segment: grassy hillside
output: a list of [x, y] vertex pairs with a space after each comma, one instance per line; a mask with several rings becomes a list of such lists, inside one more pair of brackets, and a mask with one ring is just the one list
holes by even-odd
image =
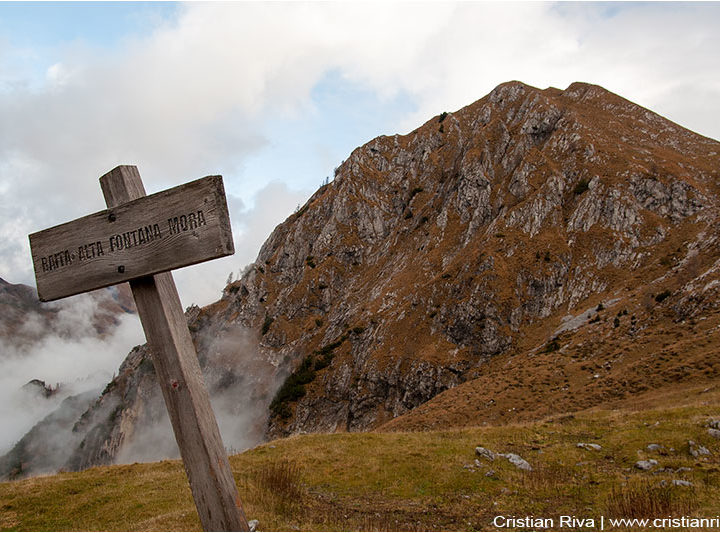
[[[306, 435], [275, 441], [230, 458], [248, 518], [259, 520], [261, 530], [491, 530], [496, 515], [548, 517], [573, 516], [579, 518], [696, 516], [715, 517], [720, 496], [720, 441], [709, 434], [707, 425], [711, 419], [720, 419], [719, 393], [708, 390], [704, 399], [689, 406], [638, 411], [624, 410], [592, 410], [524, 424], [427, 432]], [[106, 467], [0, 484], [0, 529], [9, 530], [196, 530], [200, 527], [180, 461], [165, 461], [158, 463]], [[533, 471], [520, 470], [503, 458], [475, 460], [478, 444], [499, 453], [517, 453], [532, 465]], [[646, 473], [633, 466], [640, 459], [655, 459], [659, 464]], [[711, 455], [691, 456], [688, 440], [706, 447]], [[580, 442], [601, 445], [600, 451], [577, 448]], [[693, 486], [675, 486], [673, 480], [688, 480]], [[648, 444], [658, 444], [663, 448], [649, 452]]]

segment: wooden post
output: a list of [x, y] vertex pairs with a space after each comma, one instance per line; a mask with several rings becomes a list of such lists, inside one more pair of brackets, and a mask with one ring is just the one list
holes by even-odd
[[[205, 385], [195, 350], [171, 272], [131, 279], [130, 284], [145, 334], [149, 344], [157, 376], [166, 404], [202, 525], [206, 531], [245, 531], [249, 529]], [[138, 170], [135, 166], [119, 166], [99, 179], [108, 208], [113, 208], [146, 195]]]

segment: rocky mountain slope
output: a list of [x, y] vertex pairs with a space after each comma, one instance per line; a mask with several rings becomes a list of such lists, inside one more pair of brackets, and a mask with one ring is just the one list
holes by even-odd
[[[120, 331], [127, 331], [127, 317], [136, 311], [129, 289], [124, 286], [101, 290], [57, 302], [41, 303], [34, 288], [21, 284], [11, 284], [0, 278], [0, 364], [3, 369], [0, 387], [0, 417], [3, 429], [1, 447], [4, 452], [31, 427], [32, 423], [43, 418], [55, 409], [55, 413], [47, 418], [42, 431], [31, 432], [16, 446], [34, 467], [44, 470], [57, 470], [55, 447], [61, 452], [68, 440], [62, 434], [69, 432], [76, 419], [89, 407], [102, 389], [102, 382], [110, 379], [113, 369], [106, 372], [97, 369], [103, 364], [87, 366], [79, 363], [83, 354], [75, 360], [74, 354], [79, 350], [111, 348], [116, 334]], [[96, 362], [108, 357], [106, 353], [87, 354]], [[58, 376], [73, 376], [65, 382]], [[78, 394], [92, 389], [92, 394]], [[9, 464], [14, 462], [2, 460], [0, 464]], [[65, 372], [67, 365], [74, 370]]]
[[[612, 336], [616, 315], [627, 332], [657, 327], [650, 319], [655, 308], [673, 306], [677, 323], [697, 316], [698, 308], [713, 306], [717, 263], [717, 221], [720, 144], [690, 132], [599, 87], [575, 83], [566, 90], [538, 90], [515, 82], [502, 85], [478, 102], [452, 114], [441, 114], [407, 136], [381, 137], [356, 150], [341, 167], [334, 183], [317, 193], [300, 212], [278, 228], [261, 250], [255, 272], [239, 283], [241, 295], [228, 303], [244, 317], [266, 316], [273, 320], [261, 343], [294, 362], [310, 357], [313, 365], [324, 366], [305, 387], [305, 393], [289, 391], [287, 402], [274, 411], [268, 430], [272, 436], [301, 431], [361, 430], [376, 427], [412, 410], [443, 391], [486, 375], [489, 361], [506, 373], [516, 355], [566, 348], [563, 339], [553, 340], [565, 317], [604, 305]], [[665, 380], [649, 380], [639, 361], [623, 360], [622, 381], [597, 383], [632, 394], [636, 387], [661, 385]], [[604, 338], [594, 335], [577, 350], [579, 360], [607, 357]], [[529, 355], [525, 364], [515, 366], [518, 377], [537, 374]], [[555, 354], [552, 371], [559, 374], [572, 353]], [[550, 408], [571, 409], [589, 395], [574, 389], [579, 398]], [[548, 388], [565, 386], [564, 378], [536, 388], [540, 399]], [[483, 409], [471, 403], [475, 415], [467, 423], [484, 421]], [[518, 384], [516, 399], [527, 397], [529, 384]], [[659, 330], [643, 334], [657, 341]], [[687, 364], [668, 360], [667, 368]], [[522, 410], [522, 402], [507, 407]], [[310, 380], [300, 372], [298, 382]]]
[[[222, 299], [206, 308], [189, 310], [188, 317], [221, 425], [233, 423], [240, 445], [304, 431], [361, 431], [380, 427], [403, 429], [466, 425], [539, 416], [636, 398], [653, 391], [716, 379], [720, 261], [717, 230], [720, 184], [720, 143], [698, 135], [597, 86], [577, 82], [566, 89], [539, 90], [515, 81], [501, 85], [477, 102], [454, 113], [443, 113], [407, 135], [382, 136], [355, 150], [337, 170], [335, 178], [273, 232], [246, 275], [226, 287]], [[166, 419], [147, 354], [142, 347], [130, 354], [117, 378], [74, 426], [83, 437], [65, 466], [76, 468], [138, 456], [128, 451], [155, 441], [139, 437]]]

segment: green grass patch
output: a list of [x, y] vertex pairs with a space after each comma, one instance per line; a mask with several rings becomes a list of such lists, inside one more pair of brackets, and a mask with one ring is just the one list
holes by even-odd
[[581, 179], [576, 185], [574, 188], [573, 193], [576, 195], [580, 195], [587, 191], [589, 188], [589, 180], [587, 179]]
[[551, 353], [556, 351], [560, 349], [561, 347], [558, 337], [551, 340], [551, 341], [546, 344], [542, 351], [544, 353]]
[[264, 336], [269, 330], [274, 320], [274, 318], [268, 315], [266, 315], [261, 330], [261, 334]]
[[305, 385], [311, 382], [315, 379], [315, 372], [312, 356], [307, 356], [296, 370], [291, 373], [277, 392], [269, 407], [271, 414], [284, 419], [288, 418], [291, 414], [287, 404], [298, 400], [306, 394]]
[[666, 299], [672, 294], [670, 290], [665, 290], [655, 296], [655, 301], [659, 303], [663, 302]]
[[339, 339], [331, 343], [320, 348], [316, 353], [320, 355], [324, 356], [331, 353], [336, 349], [341, 346], [344, 341], [348, 338], [348, 333], [342, 335]]
[[422, 187], [416, 187], [412, 189], [410, 193], [410, 200], [411, 200], [418, 194], [424, 191], [424, 188]]
[[[668, 516], [716, 517], [720, 489], [720, 471], [716, 459], [720, 454], [720, 442], [707, 434], [706, 422], [711, 418], [720, 418], [720, 406], [700, 406], [637, 412], [596, 410], [525, 424], [411, 433], [342, 433], [305, 435], [274, 441], [230, 458], [247, 518], [260, 520], [260, 530], [399, 530], [495, 530], [492, 520], [496, 515], [558, 518], [563, 515], [585, 518], [664, 518]], [[200, 526], [180, 461], [165, 461], [159, 463], [106, 467], [0, 484], [0, 527], [4, 530], [56, 531], [99, 530], [199, 530]], [[521, 471], [502, 458], [476, 460], [474, 450], [479, 444], [498, 453], [517, 453], [532, 465], [533, 471]], [[712, 455], [695, 457], [689, 454], [688, 439], [707, 447]], [[634, 469], [635, 461], [653, 458], [660, 464], [651, 472]], [[577, 448], [579, 442], [600, 444], [600, 451]], [[691, 487], [672, 485], [674, 479], [690, 481]], [[650, 443], [661, 444], [663, 451], [647, 451]]]

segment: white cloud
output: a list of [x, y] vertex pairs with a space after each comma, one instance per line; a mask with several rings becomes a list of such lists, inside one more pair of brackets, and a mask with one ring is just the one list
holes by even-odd
[[46, 72], [46, 78], [49, 87], [58, 87], [63, 85], [70, 79], [71, 75], [66, 69], [62, 63], [55, 63], [48, 68]]
[[[145, 37], [132, 39], [111, 53], [75, 45], [59, 49], [45, 68], [45, 86], [21, 81], [32, 69], [13, 69], [12, 79], [4, 77], [0, 102], [0, 237], [0, 272], [14, 280], [28, 282], [32, 278], [25, 234], [104, 208], [96, 178], [118, 164], [138, 164], [149, 192], [209, 174], [224, 174], [228, 192], [237, 195], [262, 189], [261, 176], [245, 175], [244, 161], [269, 143], [267, 122], [312, 115], [311, 90], [330, 70], [386, 99], [402, 93], [414, 98], [416, 111], [398, 120], [395, 131], [406, 132], [443, 110], [452, 111], [481, 97], [501, 82], [516, 79], [541, 87], [552, 85], [563, 88], [575, 80], [597, 83], [707, 135], [719, 138], [720, 83], [714, 74], [720, 65], [719, 7], [711, 4], [685, 4], [407, 3], [362, 3], [195, 3], [184, 5], [177, 15]], [[13, 50], [0, 41], [3, 65], [19, 65], [18, 57], [33, 58], [32, 50]], [[258, 221], [253, 240], [262, 241], [270, 231], [267, 223]], [[309, 157], [314, 157], [318, 139], [306, 139]], [[324, 176], [318, 175], [306, 186], [315, 187]]]
[[206, 305], [218, 299], [230, 272], [235, 280], [245, 266], [254, 261], [261, 246], [275, 227], [291, 214], [299, 204], [304, 204], [310, 194], [308, 191], [292, 191], [284, 183], [272, 182], [260, 190], [253, 198], [253, 207], [246, 207], [241, 199], [232, 195], [228, 196], [235, 251], [234, 255], [174, 271], [173, 276], [175, 280], [182, 303], [186, 307], [191, 304]]
[[[119, 325], [109, 328], [108, 334], [99, 339], [92, 328], [93, 318], [98, 313], [99, 301], [87, 295], [81, 295], [54, 304], [58, 312], [50, 327], [35, 315], [30, 314], [23, 326], [25, 334], [37, 339], [27, 344], [15, 345], [12, 339], [0, 339], [0, 362], [2, 369], [0, 376], [0, 420], [3, 430], [0, 436], [0, 456], [6, 452], [37, 422], [56, 408], [65, 397], [103, 387], [111, 378], [132, 346], [145, 342], [137, 315], [118, 315]], [[40, 379], [53, 388], [59, 384], [60, 388], [56, 395], [46, 399], [34, 391], [28, 391], [22, 387], [33, 379]]]

